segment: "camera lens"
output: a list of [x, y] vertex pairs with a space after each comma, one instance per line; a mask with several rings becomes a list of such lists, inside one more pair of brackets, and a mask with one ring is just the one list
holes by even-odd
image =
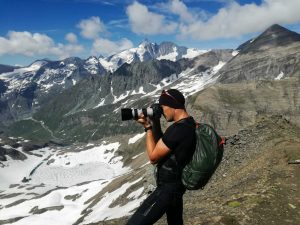
[[122, 121], [130, 120], [134, 118], [133, 117], [132, 109], [128, 108], [124, 108], [122, 109], [121, 110], [121, 117]]
[[160, 118], [161, 114], [162, 114], [162, 110], [160, 106], [158, 104], [158, 106], [146, 108], [138, 109], [129, 108], [125, 108], [121, 109], [121, 117], [122, 121], [130, 120], [134, 119], [138, 119], [138, 116], [143, 113], [144, 116], [147, 117], [155, 117]]

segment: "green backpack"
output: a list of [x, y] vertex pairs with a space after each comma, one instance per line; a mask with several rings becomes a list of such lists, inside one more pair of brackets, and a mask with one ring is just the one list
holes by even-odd
[[196, 148], [192, 158], [190, 162], [183, 168], [182, 177], [182, 181], [185, 187], [189, 190], [196, 190], [202, 188], [206, 185], [213, 174], [222, 160], [225, 142], [210, 125], [204, 124], [197, 124], [195, 131], [196, 133]]

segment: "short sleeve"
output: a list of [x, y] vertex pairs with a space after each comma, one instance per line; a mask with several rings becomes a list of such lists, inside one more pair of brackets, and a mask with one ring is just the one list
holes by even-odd
[[180, 133], [178, 129], [178, 126], [170, 126], [163, 135], [162, 140], [167, 147], [171, 150], [175, 150], [178, 145], [178, 144], [180, 140]]

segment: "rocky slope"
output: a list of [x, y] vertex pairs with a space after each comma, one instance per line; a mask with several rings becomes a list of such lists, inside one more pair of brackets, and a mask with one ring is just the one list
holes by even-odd
[[299, 107], [300, 101], [300, 89], [299, 82], [300, 77], [295, 77], [278, 81], [265, 80], [257, 81], [251, 81], [247, 83], [217, 84], [204, 90], [190, 99], [190, 109], [202, 121], [209, 121], [217, 127], [221, 133], [228, 134], [234, 134], [243, 127], [253, 124], [258, 116], [271, 115], [282, 115], [289, 119], [292, 122], [300, 126], [300, 111]]
[[223, 83], [234, 83], [252, 80], [277, 79], [282, 79], [286, 77], [298, 76], [300, 70], [299, 66], [300, 52], [300, 34], [288, 30], [278, 25], [273, 25], [256, 38], [243, 44], [238, 49], [240, 53], [232, 59], [219, 72], [220, 77], [219, 81]]
[[286, 224], [297, 225], [300, 221], [299, 206], [300, 208], [299, 175], [300, 169], [298, 165], [288, 163], [300, 158], [299, 127], [296, 127], [287, 120], [279, 116], [272, 116], [270, 117], [261, 117], [251, 126], [243, 129], [235, 135], [228, 137], [224, 158], [220, 167], [210, 184], [202, 191], [188, 192], [185, 197], [185, 206], [186, 210], [184, 215], [186, 224], [250, 224], [271, 224], [275, 225]]

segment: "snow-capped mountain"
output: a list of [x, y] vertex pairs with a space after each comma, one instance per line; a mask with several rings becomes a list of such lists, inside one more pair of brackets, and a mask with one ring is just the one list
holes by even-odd
[[[102, 58], [90, 57], [85, 60], [75, 57], [68, 58], [60, 61], [39, 60], [26, 67], [16, 68], [6, 67], [6, 72], [0, 74], [0, 88], [2, 112], [0, 115], [1, 124], [9, 124], [22, 118], [30, 118], [32, 114], [36, 112], [51, 100], [55, 96], [73, 87], [81, 81], [100, 78], [104, 80], [102, 86], [99, 97], [101, 99], [106, 99], [106, 103], [111, 101], [107, 92], [110, 88], [111, 84], [106, 82], [112, 79], [106, 69], [113, 71], [116, 70], [112, 75], [114, 78], [114, 73], [118, 73], [119, 67], [126, 66], [136, 63], [145, 63], [137, 67], [147, 66], [148, 61], [151, 65], [152, 60], [157, 60], [156, 65], [170, 64], [163, 58], [172, 59], [170, 62], [174, 65], [166, 65], [170, 68], [175, 66], [176, 70], [171, 69], [165, 74], [160, 71], [154, 72], [160, 75], [154, 79], [152, 75], [148, 74], [148, 80], [155, 83], [167, 76], [171, 75], [170, 72], [178, 74], [189, 66], [187, 64], [183, 66], [176, 66], [173, 60], [183, 58], [191, 58], [205, 52], [182, 47], [178, 47], [174, 44], [165, 42], [160, 45], [148, 42], [143, 42], [139, 47], [127, 50], [106, 59]], [[133, 90], [132, 85], [128, 85], [124, 90], [117, 87], [113, 87], [117, 94], [126, 91]], [[88, 107], [89, 109], [102, 104], [91, 102]], [[125, 83], [121, 81], [117, 86], [124, 87]], [[161, 62], [154, 57], [160, 57]], [[139, 83], [144, 83], [143, 78]], [[140, 72], [144, 71], [141, 68]], [[86, 102], [91, 101], [82, 100]]]
[[[38, 106], [41, 101], [47, 101], [49, 96], [55, 95], [67, 89], [72, 87], [82, 80], [87, 79], [93, 79], [94, 76], [104, 76], [115, 71], [125, 63], [130, 64], [137, 62], [146, 62], [155, 59], [161, 60], [164, 59], [174, 61], [184, 58], [193, 58], [206, 52], [205, 50], [189, 49], [185, 47], [180, 47], [170, 42], [164, 42], [159, 45], [146, 40], [140, 44], [137, 48], [132, 48], [106, 58], [92, 56], [85, 60], [75, 57], [68, 58], [60, 61], [40, 60], [36, 61], [27, 67], [13, 67], [1, 65], [0, 70], [0, 94], [3, 94], [2, 99], [5, 99], [6, 103], [10, 108], [17, 107], [22, 107], [22, 105], [29, 105], [29, 109], [31, 108], [31, 104]], [[20, 103], [10, 102], [11, 97], [21, 93], [31, 97], [30, 101], [25, 103]]]
[[106, 58], [100, 57], [99, 60], [103, 67], [108, 71], [115, 72], [122, 64], [126, 63], [130, 64], [137, 61], [142, 62], [157, 59], [159, 60], [164, 59], [172, 61], [176, 61], [183, 58], [193, 58], [208, 51], [206, 50], [200, 50], [193, 48], [188, 48], [177, 45], [171, 42], [163, 42], [160, 44], [152, 43], [145, 39], [138, 47], [129, 49], [113, 55]]

